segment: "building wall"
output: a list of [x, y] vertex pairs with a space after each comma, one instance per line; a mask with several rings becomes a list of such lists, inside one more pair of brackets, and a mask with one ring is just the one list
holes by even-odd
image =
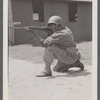
[[[21, 23], [14, 26], [17, 27], [21, 27], [31, 25], [31, 20], [29, 20], [33, 18], [32, 17], [30, 14], [32, 13], [32, 9], [30, 5], [31, 5], [31, 4], [30, 0], [12, 0], [12, 5], [13, 19], [14, 24], [15, 22], [19, 22]], [[15, 29], [15, 44], [24, 43], [25, 41], [30, 42], [28, 40], [32, 37], [22, 29]]]
[[[13, 20], [15, 24], [16, 22], [20, 23], [18, 26], [18, 24], [14, 26], [17, 27], [32, 26], [44, 26], [45, 24], [45, 22], [43, 22], [33, 21], [33, 20], [32, 16], [33, 12], [32, 8], [33, 10], [32, 5], [32, 0], [12, 0], [12, 6]], [[30, 33], [24, 31], [24, 29], [16, 29], [14, 30], [15, 32], [14, 36], [15, 34], [15, 44], [35, 44], [34, 36]], [[40, 35], [45, 38], [47, 37], [48, 33], [44, 32], [40, 31], [42, 32], [38, 31], [33, 31], [36, 33]]]
[[[46, 25], [47, 22], [50, 16], [54, 15], [58, 15], [62, 17], [65, 25], [69, 27], [72, 30], [76, 41], [78, 41], [91, 40], [92, 38], [92, 7], [91, 3], [87, 2], [88, 3], [82, 2], [83, 3], [79, 2], [78, 3], [78, 21], [76, 22], [69, 22], [68, 17], [68, 2], [64, 1], [55, 1], [45, 0], [44, 7], [44, 17], [45, 21], [43, 22], [33, 21], [32, 18], [33, 11], [32, 4], [31, 0], [12, 0], [12, 6], [13, 18], [14, 22], [21, 22], [21, 25], [15, 25], [16, 27], [23, 26], [21, 27], [26, 26], [42, 26]], [[26, 32], [22, 29], [16, 29], [15, 32], [15, 44], [32, 43], [34, 44], [35, 42], [33, 38], [32, 34]], [[47, 33], [45, 32], [35, 31], [36, 33], [41, 35], [41, 36], [45, 38], [47, 35]]]
[[8, 5], [8, 14], [9, 14], [8, 18], [9, 24], [8, 31], [9, 29], [8, 33], [9, 33], [8, 37], [9, 41], [9, 45], [11, 45], [15, 42], [14, 38], [15, 40], [14, 36], [14, 32], [13, 23], [12, 12], [11, 8], [12, 10], [11, 1], [12, 0], [9, 0]]
[[79, 17], [80, 15], [79, 20], [79, 25], [77, 26], [81, 26], [79, 28], [78, 34], [80, 34], [79, 37], [80, 35], [80, 39], [85, 40], [92, 40], [92, 3], [79, 3], [79, 8], [81, 8], [77, 10], [79, 10]]
[[70, 22], [68, 19], [69, 15], [68, 17], [68, 2], [63, 2], [65, 1], [61, 2], [54, 1], [50, 2], [52, 1], [47, 1], [45, 4], [45, 15], [46, 21], [47, 21], [49, 17], [56, 14], [57, 15], [61, 16], [63, 19], [65, 25], [69, 27], [72, 31], [76, 41], [85, 41], [85, 40], [87, 41], [92, 40], [92, 3], [88, 2], [78, 2], [78, 21], [76, 22]]
[[92, 3], [88, 3], [90, 2], [86, 3], [85, 2], [83, 3], [79, 2], [78, 5], [78, 21], [76, 22], [68, 22], [68, 24], [71, 29], [72, 30], [76, 41], [85, 41], [86, 40], [87, 41], [92, 40]]
[[54, 15], [58, 15], [62, 17], [65, 25], [68, 23], [68, 3], [63, 1], [64, 2], [58, 1], [60, 2], [56, 1], [51, 1], [53, 2], [49, 1], [46, 1], [45, 4], [45, 18], [46, 22], [47, 22], [50, 16]]

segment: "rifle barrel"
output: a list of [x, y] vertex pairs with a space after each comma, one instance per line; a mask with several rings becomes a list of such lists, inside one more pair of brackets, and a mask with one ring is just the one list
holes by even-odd
[[24, 29], [26, 27], [14, 27], [14, 29]]
[[24, 27], [14, 27], [14, 29], [25, 29], [25, 27], [36, 29], [39, 29], [41, 27], [33, 26], [26, 26]]
[[48, 28], [44, 27], [32, 26], [26, 26], [24, 27], [14, 27], [14, 29], [25, 29], [27, 27], [33, 30], [37, 30], [46, 31], [50, 31], [51, 33], [51, 30], [47, 27]]

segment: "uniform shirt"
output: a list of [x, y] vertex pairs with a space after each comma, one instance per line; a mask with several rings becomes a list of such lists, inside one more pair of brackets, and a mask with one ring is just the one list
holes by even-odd
[[45, 39], [43, 44], [46, 46], [54, 45], [62, 49], [66, 49], [68, 47], [75, 47], [76, 46], [73, 35], [71, 31], [68, 27], [62, 26], [57, 30], [59, 31], [57, 31], [53, 34], [47, 38]]

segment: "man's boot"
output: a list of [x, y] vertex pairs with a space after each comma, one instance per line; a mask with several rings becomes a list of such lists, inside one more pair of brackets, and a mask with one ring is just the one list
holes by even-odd
[[71, 64], [69, 68], [76, 67], [81, 68], [81, 70], [84, 70], [84, 66], [82, 62], [81, 63], [79, 59], [77, 59], [77, 61], [75, 63]]
[[45, 66], [43, 71], [38, 75], [35, 76], [40, 77], [45, 77], [52, 76], [52, 72], [50, 67], [51, 65], [52, 64], [45, 61]]
[[75, 63], [68, 65], [70, 64], [66, 64], [60, 61], [57, 62], [56, 66], [54, 66], [53, 71], [60, 72], [68, 72], [69, 67], [70, 68], [77, 67], [82, 69], [80, 70], [84, 70], [84, 65], [80, 62], [79, 58]]

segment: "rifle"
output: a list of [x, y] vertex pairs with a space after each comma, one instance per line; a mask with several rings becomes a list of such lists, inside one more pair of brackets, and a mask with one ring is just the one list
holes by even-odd
[[36, 26], [26, 26], [24, 27], [14, 27], [14, 29], [24, 29], [26, 31], [30, 32], [36, 30], [46, 31], [48, 34], [48, 36], [52, 35], [52, 30], [47, 26], [40, 27]]
[[23, 29], [28, 32], [32, 33], [36, 42], [37, 45], [44, 46], [43, 43], [44, 39], [34, 32], [34, 30], [38, 30], [45, 31], [48, 33], [48, 36], [52, 35], [52, 33], [51, 29], [47, 26], [42, 27], [34, 26], [26, 26], [24, 27], [14, 27], [14, 29]]

